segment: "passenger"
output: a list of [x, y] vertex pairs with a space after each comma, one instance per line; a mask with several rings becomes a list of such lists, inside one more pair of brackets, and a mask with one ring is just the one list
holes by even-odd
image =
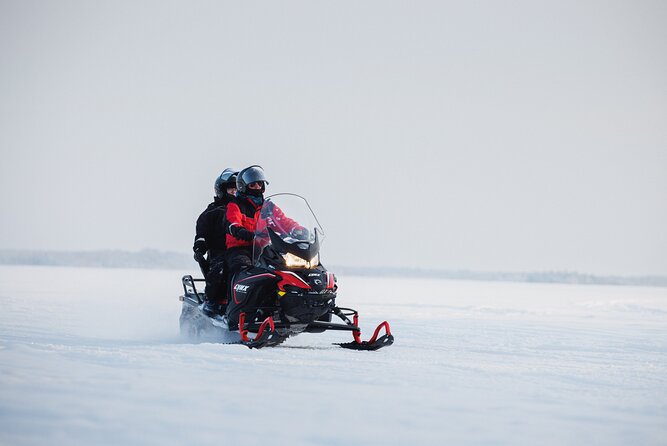
[[234, 198], [236, 191], [236, 182], [238, 171], [232, 168], [226, 168], [216, 180], [214, 186], [215, 193], [214, 200], [199, 217], [196, 224], [196, 234], [193, 248], [194, 258], [199, 264], [205, 277], [206, 283], [205, 293], [206, 301], [202, 310], [209, 317], [224, 313], [226, 303], [227, 283], [228, 275], [224, 265], [225, 254], [227, 247], [226, 242], [225, 219], [228, 203]]

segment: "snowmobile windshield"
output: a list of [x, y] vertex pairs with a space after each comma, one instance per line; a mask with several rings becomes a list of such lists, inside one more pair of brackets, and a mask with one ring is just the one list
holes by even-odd
[[325, 235], [317, 219], [305, 198], [294, 194], [277, 194], [266, 198], [262, 206], [256, 228], [253, 246], [253, 264], [257, 264], [264, 250], [269, 249], [276, 255], [282, 256], [287, 267], [300, 268], [313, 268], [319, 265], [319, 249]]

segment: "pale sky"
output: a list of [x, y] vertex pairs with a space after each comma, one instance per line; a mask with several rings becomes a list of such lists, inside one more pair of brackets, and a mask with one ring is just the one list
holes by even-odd
[[494, 271], [572, 271], [601, 274], [667, 274], [667, 2], [661, 1], [432, 1], [0, 1], [0, 249], [96, 250], [101, 249], [191, 251], [196, 217], [212, 199], [214, 178], [226, 167], [262, 164], [270, 181], [268, 193], [293, 192], [306, 196], [328, 234], [321, 256], [325, 264], [406, 266]]

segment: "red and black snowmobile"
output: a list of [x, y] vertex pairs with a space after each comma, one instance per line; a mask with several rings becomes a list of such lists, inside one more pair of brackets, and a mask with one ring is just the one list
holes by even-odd
[[[392, 344], [394, 339], [388, 321], [381, 322], [368, 342], [362, 340], [358, 312], [353, 309], [336, 306], [337, 283], [334, 274], [326, 270], [319, 258], [320, 246], [324, 238], [324, 232], [306, 200], [300, 196], [292, 194], [276, 194], [266, 199], [261, 209], [253, 244], [253, 266], [232, 278], [226, 309], [223, 316], [208, 317], [202, 311], [205, 295], [197, 290], [196, 283], [203, 283], [205, 279], [196, 279], [189, 275], [182, 277], [184, 295], [180, 298], [183, 303], [180, 319], [181, 333], [191, 339], [245, 345], [251, 348], [258, 348], [278, 345], [289, 337], [302, 333], [319, 333], [329, 330], [350, 331], [354, 341], [336, 344], [344, 348], [359, 350], [376, 350]], [[341, 322], [333, 322], [334, 315]]]

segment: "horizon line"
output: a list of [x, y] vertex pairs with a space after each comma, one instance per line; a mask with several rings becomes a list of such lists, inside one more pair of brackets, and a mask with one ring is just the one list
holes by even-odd
[[[632, 275], [614, 274], [595, 274], [564, 270], [502, 271], [486, 271], [462, 268], [454, 269], [441, 269], [412, 266], [390, 266], [376, 265], [370, 266], [348, 265], [338, 265], [334, 263], [332, 268], [345, 274], [360, 276], [385, 276], [395, 274], [405, 277], [417, 277], [459, 280], [556, 283], [627, 285], [641, 285], [667, 287], [667, 275], [655, 274]], [[165, 269], [197, 268], [196, 264], [189, 254], [181, 252], [146, 248], [136, 251], [117, 249], [75, 250], [2, 249], [0, 251], [0, 264], [5, 265], [57, 266], [86, 267]], [[84, 255], [85, 259], [74, 257]]]

